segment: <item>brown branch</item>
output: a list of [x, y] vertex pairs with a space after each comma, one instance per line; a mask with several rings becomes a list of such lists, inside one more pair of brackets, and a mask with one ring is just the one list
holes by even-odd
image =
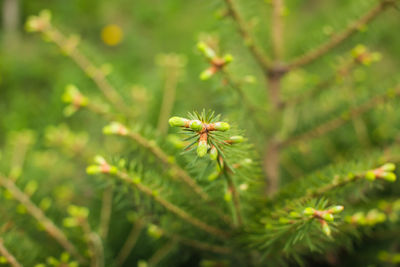
[[[169, 167], [173, 175], [177, 175], [175, 176], [178, 177], [194, 191], [203, 200], [210, 204], [212, 204], [212, 201], [210, 197], [194, 180], [188, 173], [173, 161], [170, 158], [157, 144], [148, 140], [142, 136], [138, 133], [134, 132], [130, 132], [127, 137], [129, 137], [138, 143], [143, 147], [148, 149], [152, 153], [163, 163]], [[212, 209], [217, 215], [226, 222], [230, 224], [231, 222], [229, 218], [219, 209], [215, 205], [210, 205], [210, 209]]]
[[233, 199], [233, 205], [234, 215], [238, 226], [241, 227], [243, 224], [243, 219], [241, 211], [240, 198], [238, 192], [230, 174], [226, 168], [225, 168], [224, 172], [228, 187], [229, 191], [232, 193]]
[[94, 232], [92, 230], [89, 223], [86, 218], [81, 218], [80, 223], [81, 226], [84, 232], [86, 241], [87, 242], [91, 260], [90, 265], [92, 267], [103, 267], [104, 265], [104, 255], [102, 242], [99, 236]]
[[284, 44], [283, 33], [283, 18], [282, 20], [284, 4], [282, 0], [273, 0], [272, 3], [273, 8], [272, 17], [272, 38], [274, 57], [276, 59], [282, 59], [283, 55]]
[[257, 45], [255, 41], [248, 30], [246, 23], [241, 17], [234, 4], [232, 0], [225, 0], [226, 5], [231, 16], [236, 23], [238, 30], [242, 37], [246, 46], [248, 47], [254, 58], [266, 74], [269, 70], [270, 66], [270, 61], [263, 51]]
[[156, 252], [148, 261], [148, 266], [152, 267], [157, 265], [160, 261], [174, 249], [177, 243], [177, 240], [173, 239], [172, 239], [159, 249]]
[[4, 245], [3, 240], [4, 239], [0, 238], [0, 254], [4, 256], [7, 260], [7, 264], [8, 263], [13, 267], [22, 267], [22, 266], [16, 259], [7, 249]]
[[[301, 141], [305, 141], [311, 139], [319, 137], [330, 132], [331, 131], [336, 129], [351, 120], [362, 115], [386, 100], [390, 97], [384, 94], [383, 95], [379, 95], [372, 98], [366, 102], [352, 109], [346, 113], [346, 116], [337, 117], [319, 125], [305, 132], [295, 136], [289, 138], [279, 143], [280, 146], [284, 147], [295, 144]], [[400, 85], [394, 91], [395, 95], [400, 95]]]
[[126, 240], [115, 261], [115, 267], [122, 266], [130, 254], [136, 243], [144, 226], [144, 222], [140, 219], [135, 222], [135, 223], [130, 232]]
[[101, 238], [106, 241], [108, 233], [110, 221], [112, 210], [113, 192], [114, 190], [113, 185], [109, 185], [108, 187], [104, 189], [102, 199], [101, 214], [99, 230]]
[[358, 31], [362, 27], [372, 21], [388, 7], [394, 4], [394, 0], [381, 0], [378, 4], [369, 10], [369, 11], [356, 21], [351, 24], [345, 29], [341, 32], [332, 36], [329, 41], [299, 57], [295, 59], [290, 63], [288, 64], [287, 68], [292, 69], [300, 67], [308, 64], [321, 57], [339, 45]]
[[355, 62], [353, 60], [346, 63], [342, 66], [333, 74], [328, 77], [324, 80], [319, 83], [314, 87], [309, 90], [308, 90], [303, 94], [299, 96], [292, 99], [290, 99], [284, 103], [283, 104], [284, 108], [296, 106], [297, 105], [316, 96], [323, 91], [327, 90], [335, 81], [339, 76], [343, 77], [349, 75], [351, 70], [356, 66]]
[[46, 232], [54, 239], [67, 251], [76, 258], [80, 263], [84, 264], [86, 261], [79, 253], [73, 244], [69, 241], [65, 235], [50, 219], [46, 217], [42, 210], [35, 205], [29, 198], [26, 194], [21, 191], [14, 183], [13, 181], [5, 177], [0, 174], [0, 185], [7, 189], [13, 196], [16, 200], [26, 208], [27, 212], [39, 222], [43, 227]]
[[110, 84], [105, 74], [88, 59], [77, 47], [77, 45], [72, 46], [68, 46], [68, 38], [63, 35], [59, 30], [52, 26], [43, 32], [62, 50], [65, 51], [68, 56], [92, 79], [103, 94], [114, 107], [125, 114], [125, 115], [129, 115], [131, 111], [118, 93], [116, 89]]
[[194, 217], [165, 199], [156, 194], [148, 187], [140, 183], [134, 183], [132, 178], [126, 173], [122, 172], [118, 172], [117, 177], [126, 182], [134, 186], [140, 191], [145, 194], [149, 196], [168, 210], [187, 222], [196, 227], [208, 233], [220, 238], [225, 239], [230, 235], [226, 232], [214, 227]]

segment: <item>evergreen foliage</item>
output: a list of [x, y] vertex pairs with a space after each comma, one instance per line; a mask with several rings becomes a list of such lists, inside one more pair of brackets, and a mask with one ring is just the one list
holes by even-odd
[[[64, 104], [65, 123], [49, 126], [39, 133], [27, 130], [10, 133], [0, 152], [0, 265], [41, 267], [50, 266], [285, 266], [301, 265], [364, 266], [395, 265], [399, 263], [398, 237], [400, 217], [399, 183], [396, 179], [396, 166], [400, 160], [398, 116], [400, 87], [389, 45], [380, 47], [371, 37], [385, 34], [383, 27], [398, 28], [399, 22], [379, 20], [382, 14], [396, 16], [397, 0], [377, 0], [342, 3], [345, 17], [352, 21], [323, 26], [323, 39], [314, 38], [314, 25], [301, 13], [302, 3], [286, 0], [254, 1], [222, 0], [214, 5], [220, 34], [202, 34], [197, 45], [197, 58], [203, 58], [202, 69], [188, 75], [207, 88], [205, 99], [209, 106], [198, 108], [198, 92], [184, 90], [179, 87], [192, 63], [183, 55], [171, 53], [158, 56], [156, 61], [163, 74], [154, 103], [149, 103], [149, 90], [138, 85], [132, 88], [132, 96], [114, 80], [110, 64], [96, 65], [81, 44], [80, 36], [65, 34], [51, 16], [57, 16], [46, 9], [26, 20], [26, 31], [40, 34], [45, 41], [56, 47], [83, 72], [91, 82], [70, 81], [58, 96]], [[121, 41], [121, 31], [110, 25], [102, 35], [104, 43], [113, 46]], [[298, 19], [305, 19], [301, 35], [290, 10], [299, 12]], [[269, 29], [255, 19], [267, 13]], [[315, 21], [326, 14], [326, 10], [316, 10]], [[372, 46], [357, 43], [371, 40]], [[335, 4], [322, 3], [326, 9]]]

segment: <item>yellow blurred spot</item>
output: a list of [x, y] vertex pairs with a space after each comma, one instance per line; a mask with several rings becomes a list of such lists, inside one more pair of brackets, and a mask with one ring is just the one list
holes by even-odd
[[101, 37], [104, 43], [110, 46], [114, 46], [119, 44], [122, 40], [123, 36], [123, 32], [121, 28], [117, 25], [113, 24], [111, 24], [104, 27], [101, 32]]

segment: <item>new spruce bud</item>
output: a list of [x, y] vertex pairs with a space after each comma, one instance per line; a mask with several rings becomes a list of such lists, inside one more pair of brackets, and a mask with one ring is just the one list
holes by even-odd
[[215, 146], [212, 146], [209, 153], [211, 160], [217, 160], [218, 156], [218, 151]]
[[303, 214], [308, 215], [314, 215], [315, 213], [315, 209], [310, 207], [308, 207], [304, 209]]
[[231, 144], [235, 144], [242, 143], [244, 141], [244, 137], [242, 136], [231, 136], [229, 140], [230, 145]]
[[188, 120], [184, 118], [178, 117], [175, 116], [175, 117], [170, 118], [169, 121], [170, 126], [175, 127], [181, 127], [185, 126], [188, 121]]
[[330, 222], [334, 220], [334, 218], [332, 214], [330, 213], [324, 213], [322, 216], [322, 217], [325, 221], [329, 221]]
[[214, 124], [214, 129], [218, 131], [226, 131], [230, 129], [230, 125], [228, 123], [224, 122], [218, 122]]
[[387, 163], [385, 164], [380, 168], [384, 171], [387, 172], [393, 172], [396, 168], [395, 164], [393, 163]]
[[201, 73], [199, 77], [200, 77], [200, 79], [204, 81], [209, 79], [214, 75], [215, 71], [213, 68], [209, 68], [207, 69], [202, 72]]
[[223, 59], [224, 59], [224, 63], [227, 64], [233, 61], [233, 56], [230, 54], [226, 54]]
[[207, 141], [205, 140], [200, 140], [198, 144], [197, 151], [197, 155], [200, 157], [204, 157], [207, 153], [208, 148]]
[[374, 181], [376, 178], [376, 176], [374, 172], [373, 171], [369, 171], [365, 174], [365, 178], [370, 181]]
[[197, 120], [194, 120], [190, 122], [189, 126], [192, 130], [197, 131], [201, 131], [203, 129], [203, 125], [201, 121]]
[[215, 51], [208, 46], [205, 42], [199, 42], [197, 45], [198, 50], [208, 59], [212, 59], [216, 56]]
[[323, 221], [321, 222], [322, 230], [329, 238], [331, 235], [331, 230], [327, 222], [326, 221]]
[[329, 209], [329, 213], [330, 212], [334, 214], [335, 214], [339, 213], [343, 211], [344, 207], [340, 205], [336, 205], [338, 206], [334, 206]]
[[382, 178], [387, 181], [391, 182], [395, 182], [396, 180], [396, 174], [391, 172], [383, 172], [381, 175]]
[[107, 135], [114, 135], [112, 134], [120, 135], [124, 136], [128, 134], [129, 131], [128, 130], [123, 124], [117, 122], [113, 122], [108, 125], [106, 125], [103, 129], [103, 133]]

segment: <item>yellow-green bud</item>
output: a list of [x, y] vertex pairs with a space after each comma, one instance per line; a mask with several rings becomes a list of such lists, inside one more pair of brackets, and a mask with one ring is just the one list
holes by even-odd
[[308, 215], [314, 215], [315, 211], [315, 209], [310, 207], [308, 207], [304, 209], [303, 214]]
[[101, 173], [101, 167], [97, 165], [91, 165], [86, 168], [86, 173], [90, 175], [98, 174]]
[[128, 134], [128, 130], [125, 126], [120, 123], [116, 122], [112, 122], [104, 127], [103, 128], [103, 133], [106, 135], [114, 135], [112, 134], [120, 135], [124, 136]]
[[203, 54], [207, 59], [211, 59], [215, 57], [216, 55], [213, 49], [210, 48], [207, 44], [203, 42], [199, 42], [197, 45], [198, 50], [203, 53]]
[[396, 174], [391, 172], [385, 172], [383, 173], [382, 173], [381, 177], [385, 180], [391, 182], [395, 182], [396, 180]]
[[370, 181], [374, 181], [376, 178], [376, 176], [374, 172], [373, 171], [369, 171], [365, 174], [365, 178]]
[[210, 69], [207, 69], [202, 72], [201, 73], [199, 77], [200, 77], [200, 80], [207, 80], [211, 78], [213, 76], [214, 72], [213, 70], [209, 68]]
[[212, 146], [209, 153], [211, 160], [217, 160], [218, 156], [218, 151], [215, 146]]
[[201, 131], [203, 129], [203, 125], [201, 121], [197, 120], [194, 120], [190, 122], [189, 126], [192, 130], [197, 131]]
[[396, 169], [396, 165], [393, 163], [387, 163], [385, 164], [380, 168], [384, 171], [389, 172], [395, 171], [394, 170]]
[[180, 127], [185, 126], [185, 125], [188, 120], [184, 118], [178, 117], [175, 116], [175, 117], [170, 118], [169, 120], [169, 124], [173, 127]]
[[233, 57], [231, 54], [226, 54], [223, 59], [224, 59], [225, 64], [227, 64], [233, 61], [234, 58]]
[[334, 218], [332, 214], [330, 213], [324, 213], [322, 216], [322, 217], [325, 221], [329, 221], [330, 222], [334, 220]]
[[230, 140], [232, 144], [242, 143], [244, 141], [244, 137], [242, 136], [231, 136], [229, 140]]
[[330, 237], [331, 235], [331, 230], [328, 224], [326, 223], [325, 222], [322, 226], [322, 230], [326, 235]]
[[224, 122], [219, 122], [215, 123], [215, 127], [214, 125], [215, 130], [220, 131], [226, 131], [230, 129], [230, 125], [228, 123]]
[[208, 148], [207, 143], [206, 141], [199, 141], [199, 143], [197, 149], [197, 155], [200, 157], [204, 157], [207, 153]]
[[330, 212], [335, 213], [333, 214], [339, 213], [343, 211], [344, 207], [340, 205], [336, 205], [338, 206], [334, 206], [329, 209]]

